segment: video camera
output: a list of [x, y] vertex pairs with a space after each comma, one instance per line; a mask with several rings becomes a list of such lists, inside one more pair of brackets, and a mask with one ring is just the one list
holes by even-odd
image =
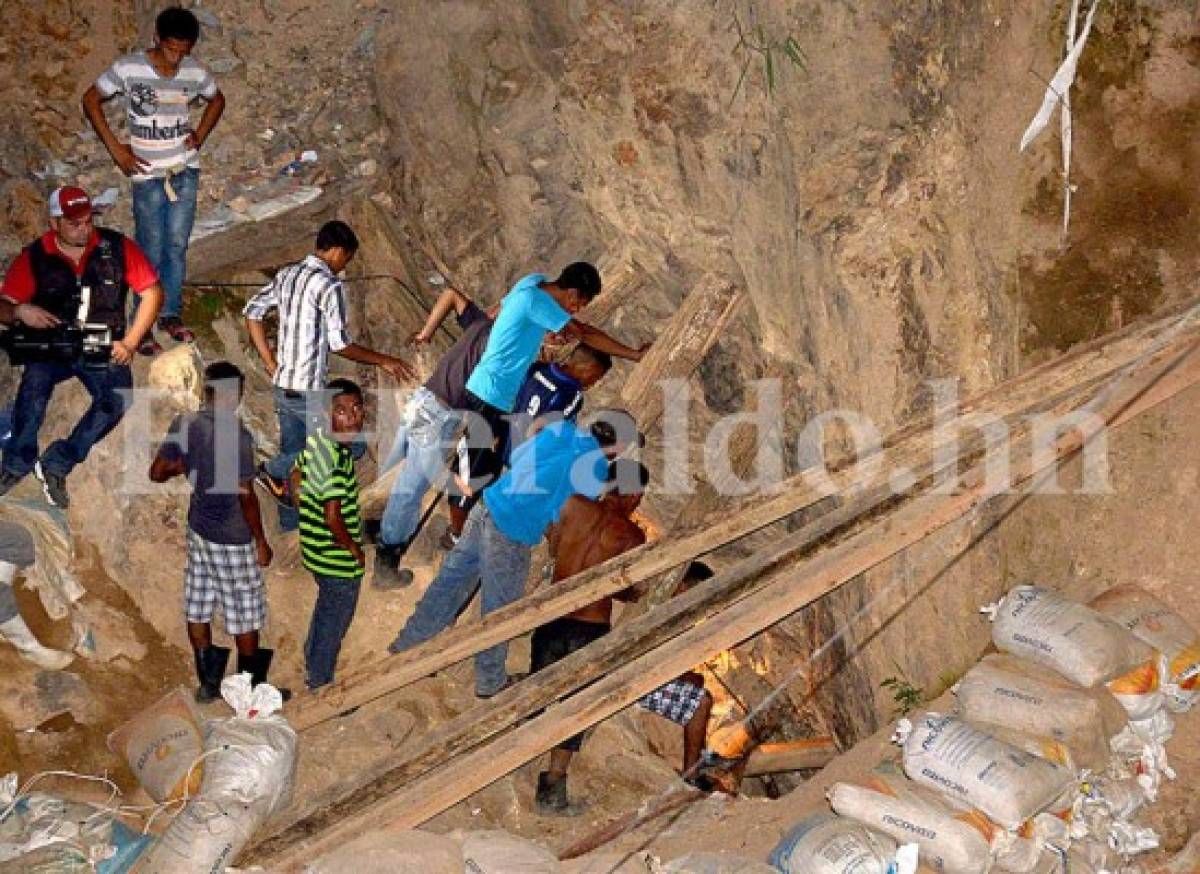
[[106, 324], [65, 324], [49, 329], [37, 329], [22, 325], [15, 325], [0, 335], [0, 348], [4, 349], [13, 365], [23, 365], [32, 362], [55, 362], [70, 363], [81, 362], [86, 369], [102, 369], [109, 365], [113, 344], [112, 329]]
[[78, 309], [74, 323], [65, 322], [50, 329], [33, 328], [19, 323], [12, 326], [0, 336], [0, 348], [5, 349], [13, 366], [37, 362], [81, 363], [87, 369], [104, 369], [110, 362], [114, 337], [112, 329], [108, 324], [87, 322], [91, 300], [91, 288], [82, 287], [77, 299]]

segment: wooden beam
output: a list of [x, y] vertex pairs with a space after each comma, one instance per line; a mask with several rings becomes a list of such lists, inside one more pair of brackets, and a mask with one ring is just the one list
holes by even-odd
[[835, 758], [840, 752], [834, 740], [828, 737], [806, 739], [763, 744], [756, 748], [748, 757], [745, 776], [750, 777], [787, 771], [821, 769]]
[[[810, 506], [840, 490], [863, 488], [872, 481], [870, 466], [859, 465], [813, 483], [813, 471], [805, 471], [785, 481], [781, 494], [728, 513], [719, 523], [673, 540], [648, 544], [551, 587], [541, 589], [482, 620], [466, 622], [397, 657], [391, 657], [357, 671], [344, 673], [340, 680], [316, 693], [300, 693], [284, 709], [295, 728], [302, 731], [469, 657], [490, 646], [528, 632], [539, 625], [671, 569]], [[1161, 336], [1171, 322], [1164, 321], [1145, 326], [1063, 360], [1058, 367], [1040, 367], [1032, 378], [1017, 377], [1008, 393], [988, 392], [989, 401], [978, 399], [968, 403], [971, 411], [955, 420], [955, 425], [967, 430], [991, 417], [1022, 417], [1050, 398], [1102, 378], [1133, 361]], [[879, 470], [915, 466], [951, 436], [933, 434], [925, 427], [912, 426], [881, 453]]]
[[664, 401], [660, 379], [685, 379], [691, 376], [718, 338], [742, 298], [742, 291], [729, 280], [708, 274], [685, 298], [642, 360], [633, 369], [622, 389], [622, 399], [642, 430], [648, 430], [662, 414]]
[[[817, 556], [776, 571], [757, 597], [747, 598], [621, 668], [497, 741], [462, 755], [447, 766], [416, 781], [369, 810], [346, 818], [268, 858], [273, 870], [295, 870], [301, 863], [367, 831], [383, 827], [410, 827], [418, 825], [567, 738], [609, 716], [693, 666], [750, 637], [978, 507], [998, 494], [983, 464], [969, 471], [960, 490], [952, 495], [931, 494], [916, 498]], [[1105, 425], [1126, 421], [1200, 381], [1200, 355], [1193, 337], [1184, 344], [1175, 344], [1122, 375], [1116, 386], [1090, 411]], [[1060, 436], [1048, 453], [1025, 445], [1011, 477], [1011, 491], [1079, 451], [1086, 435], [1074, 430]]]

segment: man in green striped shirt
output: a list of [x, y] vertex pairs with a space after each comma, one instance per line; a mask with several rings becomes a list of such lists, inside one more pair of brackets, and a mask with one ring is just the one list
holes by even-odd
[[311, 433], [292, 470], [292, 494], [298, 496], [299, 532], [303, 564], [313, 575], [319, 590], [305, 646], [306, 684], [310, 690], [332, 683], [339, 651], [355, 612], [365, 565], [358, 486], [351, 445], [362, 429], [366, 408], [360, 387], [348, 379], [336, 379], [329, 382], [325, 390], [330, 402], [329, 425]]

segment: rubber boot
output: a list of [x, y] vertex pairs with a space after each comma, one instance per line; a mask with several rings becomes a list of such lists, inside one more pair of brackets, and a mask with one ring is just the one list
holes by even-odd
[[[274, 649], [259, 647], [252, 656], [238, 655], [238, 673], [250, 673], [253, 688], [262, 683], [266, 682], [270, 666], [273, 660]], [[276, 686], [284, 702], [288, 701], [292, 696], [291, 690]]]
[[397, 590], [411, 585], [414, 578], [413, 572], [409, 569], [400, 567], [399, 563], [406, 550], [404, 546], [389, 546], [380, 542], [376, 547], [374, 570], [371, 584], [373, 588], [385, 591]]
[[12, 643], [22, 657], [26, 660], [42, 668], [49, 670], [61, 670], [73, 662], [73, 654], [45, 647], [35, 637], [22, 617], [18, 615], [0, 624], [0, 638]]
[[565, 776], [557, 780], [552, 780], [548, 772], [540, 772], [538, 776], [538, 783], [535, 799], [535, 803], [539, 814], [554, 816], [578, 816], [582, 811], [582, 805], [570, 801], [567, 792], [567, 780]]
[[197, 703], [207, 703], [221, 698], [220, 686], [229, 660], [230, 649], [225, 647], [211, 646], [203, 649], [194, 649], [194, 658], [199, 685], [194, 696]]

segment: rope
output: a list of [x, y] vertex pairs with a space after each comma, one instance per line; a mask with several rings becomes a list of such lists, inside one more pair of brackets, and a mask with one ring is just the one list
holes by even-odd
[[[407, 292], [412, 300], [422, 312], [428, 314], [429, 308], [422, 297], [409, 283], [397, 276], [386, 273], [377, 273], [361, 276], [355, 276], [342, 279], [342, 283], [353, 283], [386, 280], [394, 282]], [[210, 289], [233, 288], [262, 288], [267, 283], [261, 282], [239, 282], [196, 280], [187, 280], [181, 284], [188, 288]], [[439, 329], [445, 332], [451, 343], [457, 341], [457, 336], [443, 323], [439, 325]]]

